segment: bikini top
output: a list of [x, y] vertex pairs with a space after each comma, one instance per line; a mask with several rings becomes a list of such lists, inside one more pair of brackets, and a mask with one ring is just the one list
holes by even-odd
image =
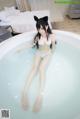
[[48, 40], [45, 38], [41, 37], [39, 41], [38, 42], [39, 46], [39, 50], [44, 51], [49, 51], [50, 50], [51, 38], [48, 39]]
[[44, 46], [45, 45], [50, 46], [51, 42], [51, 38], [48, 39], [48, 40], [45, 38], [41, 37], [41, 38], [38, 42], [39, 46]]

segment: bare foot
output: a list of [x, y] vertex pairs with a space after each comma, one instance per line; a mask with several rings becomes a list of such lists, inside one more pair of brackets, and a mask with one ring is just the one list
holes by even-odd
[[26, 93], [22, 93], [21, 98], [21, 106], [25, 111], [28, 110], [29, 106], [28, 95], [27, 97]]
[[33, 107], [32, 111], [35, 112], [39, 112], [41, 108], [42, 105], [43, 97], [42, 95], [39, 95], [36, 100], [33, 106]]

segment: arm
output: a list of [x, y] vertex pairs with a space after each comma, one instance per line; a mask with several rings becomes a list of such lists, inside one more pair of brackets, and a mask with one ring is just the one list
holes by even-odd
[[56, 41], [55, 34], [51, 34], [51, 38], [52, 46], [52, 51], [53, 53], [56, 47], [56, 42], [55, 44]]
[[29, 43], [27, 43], [21, 44], [17, 50], [17, 52], [20, 52], [26, 49], [27, 48], [32, 48], [35, 44], [33, 41]]

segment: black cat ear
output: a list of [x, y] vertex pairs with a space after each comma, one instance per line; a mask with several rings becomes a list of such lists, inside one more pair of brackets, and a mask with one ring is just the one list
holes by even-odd
[[37, 21], [38, 21], [38, 17], [36, 16], [34, 16], [34, 20]]
[[48, 16], [44, 16], [46, 17], [43, 17], [43, 20], [47, 22], [48, 20]]

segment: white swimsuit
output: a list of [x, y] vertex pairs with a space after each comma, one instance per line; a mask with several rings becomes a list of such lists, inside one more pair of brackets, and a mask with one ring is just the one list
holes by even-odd
[[38, 41], [39, 47], [38, 51], [37, 49], [37, 54], [41, 56], [42, 58], [48, 55], [49, 54], [51, 54], [50, 43], [51, 45], [51, 38], [50, 38], [47, 40], [46, 38], [42, 38], [41, 36], [41, 39]]

